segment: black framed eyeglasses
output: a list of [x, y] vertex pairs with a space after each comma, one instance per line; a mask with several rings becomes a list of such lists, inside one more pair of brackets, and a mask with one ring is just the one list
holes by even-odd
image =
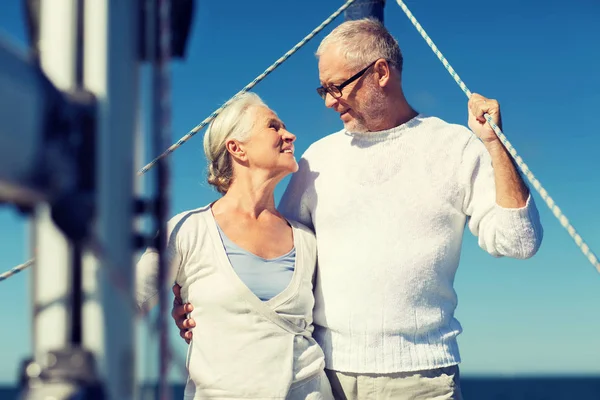
[[358, 72], [354, 75], [339, 85], [330, 84], [326, 86], [319, 86], [316, 90], [319, 96], [323, 99], [325, 99], [328, 93], [335, 99], [342, 97], [342, 92], [343, 88], [358, 79], [370, 68], [380, 59], [377, 59], [366, 67]]

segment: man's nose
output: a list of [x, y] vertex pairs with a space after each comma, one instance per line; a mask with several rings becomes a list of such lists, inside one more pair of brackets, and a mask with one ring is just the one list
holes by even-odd
[[325, 100], [324, 98], [325, 106], [328, 108], [332, 108], [338, 103], [338, 99], [329, 93], [326, 93]]

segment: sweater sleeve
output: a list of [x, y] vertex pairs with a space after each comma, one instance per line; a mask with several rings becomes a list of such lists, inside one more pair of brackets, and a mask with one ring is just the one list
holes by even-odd
[[478, 239], [479, 246], [491, 255], [498, 257], [504, 256], [522, 259], [530, 258], [536, 253], [541, 244], [543, 233], [539, 215], [533, 198], [530, 194], [524, 207], [515, 209], [502, 207], [496, 204], [496, 194], [494, 173], [490, 156], [483, 144], [475, 135], [471, 135], [464, 150], [460, 171], [461, 179], [465, 188], [463, 211], [467, 216], [469, 229]]
[[[143, 313], [148, 312], [157, 304], [159, 291], [158, 282], [158, 268], [159, 256], [158, 251], [154, 248], [147, 248], [136, 265], [136, 301], [138, 306]], [[182, 263], [182, 253], [180, 235], [181, 226], [184, 220], [183, 213], [169, 220], [167, 227], [168, 233], [167, 243], [168, 283], [174, 283], [180, 267]]]
[[314, 189], [314, 174], [311, 172], [310, 165], [305, 153], [299, 161], [299, 169], [292, 177], [285, 191], [279, 204], [279, 211], [288, 219], [300, 222], [314, 231], [314, 226], [312, 218], [312, 208], [310, 203], [311, 193]]

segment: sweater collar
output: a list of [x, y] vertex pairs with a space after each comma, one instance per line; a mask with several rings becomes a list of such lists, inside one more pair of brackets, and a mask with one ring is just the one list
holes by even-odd
[[409, 129], [418, 126], [422, 121], [425, 116], [419, 113], [415, 117], [404, 123], [391, 129], [373, 132], [352, 132], [344, 130], [345, 135], [352, 136], [353, 140], [368, 142], [374, 142], [390, 140], [399, 137]]

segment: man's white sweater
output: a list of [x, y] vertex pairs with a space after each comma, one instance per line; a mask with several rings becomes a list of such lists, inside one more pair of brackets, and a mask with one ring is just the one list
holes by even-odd
[[292, 178], [279, 207], [288, 218], [297, 220], [314, 229], [317, 237], [318, 265], [314, 313], [315, 337], [326, 354], [326, 368], [353, 373], [389, 373], [430, 369], [457, 364], [460, 360], [456, 338], [462, 329], [454, 314], [458, 299], [452, 285], [459, 261], [465, 223], [478, 238], [479, 246], [492, 255], [527, 258], [535, 254], [541, 242], [543, 232], [532, 196], [522, 209], [506, 209], [497, 205], [493, 170], [489, 154], [477, 137], [464, 127], [447, 123], [437, 118], [419, 115], [407, 123], [387, 131], [354, 134], [343, 131], [328, 136], [311, 145], [300, 161], [300, 169]]

